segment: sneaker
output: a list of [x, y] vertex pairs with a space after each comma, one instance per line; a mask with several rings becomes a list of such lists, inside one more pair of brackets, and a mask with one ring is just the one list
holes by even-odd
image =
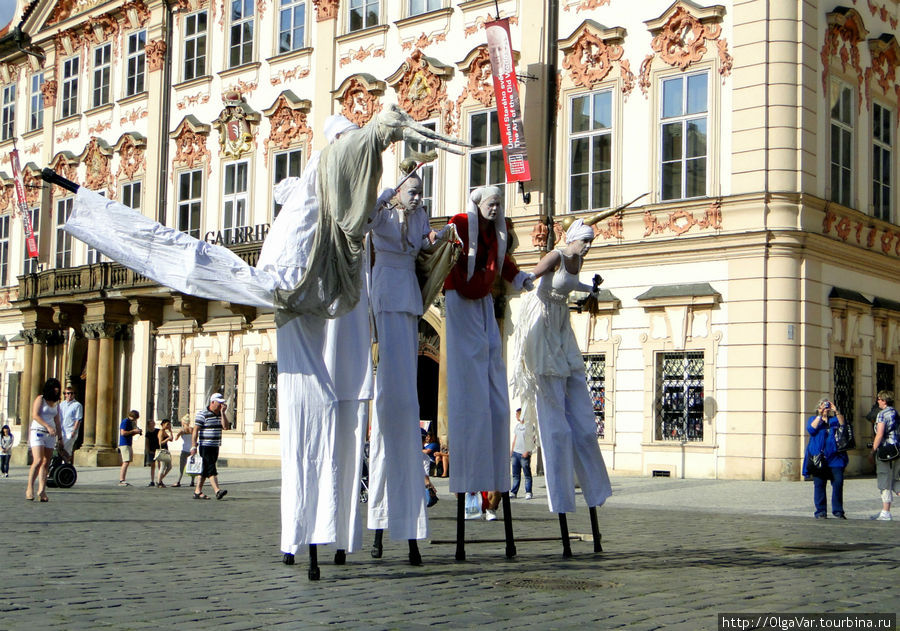
[[846, 520], [847, 519], [844, 513], [834, 513], [834, 517], [838, 519], [842, 519]]
[[426, 507], [429, 508], [435, 505], [439, 500], [436, 491], [433, 487], [428, 487], [427, 492], [428, 490], [428, 499]]
[[118, 486], [123, 487], [131, 486], [130, 483], [129, 483], [124, 480], [120, 480], [118, 484]]
[[484, 517], [486, 521], [493, 521], [498, 519], [497, 515], [495, 510], [487, 509], [485, 512], [485, 517]]
[[533, 494], [530, 492], [526, 492], [524, 500], [529, 500], [533, 499]]
[[815, 514], [815, 519], [827, 519], [827, 515], [825, 514], [817, 514], [816, 516]]
[[884, 521], [892, 521], [892, 516], [890, 512], [882, 510], [879, 514], [875, 515], [870, 518], [871, 520]]
[[152, 481], [150, 481], [148, 485], [150, 487], [154, 487], [155, 485], [156, 484]]

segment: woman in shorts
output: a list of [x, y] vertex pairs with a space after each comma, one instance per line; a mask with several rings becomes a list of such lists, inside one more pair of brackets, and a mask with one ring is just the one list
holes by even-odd
[[34, 481], [38, 481], [38, 495], [41, 502], [49, 501], [46, 492], [46, 483], [49, 463], [58, 438], [61, 434], [61, 428], [58, 404], [60, 400], [61, 384], [56, 378], [50, 378], [44, 384], [42, 394], [37, 396], [32, 405], [32, 417], [29, 435], [29, 445], [32, 451], [33, 461], [29, 472], [25, 498], [31, 502], [34, 498]]

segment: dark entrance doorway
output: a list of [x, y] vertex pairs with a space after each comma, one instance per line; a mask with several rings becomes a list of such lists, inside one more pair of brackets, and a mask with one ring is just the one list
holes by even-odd
[[434, 328], [423, 319], [419, 324], [419, 348], [417, 382], [417, 387], [421, 420], [427, 420], [432, 422], [431, 430], [437, 430], [436, 423], [437, 419], [438, 401], [439, 349], [440, 339]]

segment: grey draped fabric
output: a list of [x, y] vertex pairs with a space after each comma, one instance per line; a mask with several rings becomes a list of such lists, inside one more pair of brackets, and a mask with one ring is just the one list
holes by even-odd
[[423, 312], [427, 310], [437, 297], [441, 290], [448, 274], [455, 264], [460, 254], [460, 247], [456, 244], [459, 241], [454, 224], [448, 224], [447, 229], [446, 241], [442, 241], [433, 248], [420, 250], [416, 260], [416, 274], [418, 278], [422, 294], [423, 304]]

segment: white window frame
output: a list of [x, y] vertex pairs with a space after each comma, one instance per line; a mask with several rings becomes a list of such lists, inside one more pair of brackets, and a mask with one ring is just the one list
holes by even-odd
[[16, 92], [16, 83], [12, 83], [3, 87], [2, 92], [2, 124], [0, 124], [0, 140], [11, 140], [15, 135], [15, 114]]
[[[305, 164], [304, 159], [304, 151], [300, 146], [282, 151], [273, 154], [272, 172], [273, 176], [272, 184], [273, 188], [284, 179], [288, 177], [300, 177]], [[273, 198], [272, 203], [272, 220], [276, 218], [281, 209], [282, 205], [277, 203]]]
[[[707, 197], [710, 191], [712, 176], [711, 142], [712, 114], [711, 110], [712, 94], [712, 72], [708, 69], [676, 75], [666, 75], [659, 77], [660, 94], [658, 126], [659, 142], [658, 164], [659, 172], [659, 196], [661, 201], [672, 201]], [[665, 117], [665, 83], [681, 80], [683, 88], [680, 114]], [[689, 111], [689, 86], [691, 79], [705, 75], [706, 81], [706, 101], [704, 110]], [[704, 154], [688, 155], [690, 144], [688, 127], [701, 120], [705, 126]], [[666, 159], [665, 129], [677, 125], [681, 127], [680, 158]], [[688, 167], [690, 162], [702, 162], [704, 169], [704, 187], [702, 191], [688, 191], [689, 182]], [[666, 165], [671, 165], [680, 164], [679, 195], [666, 195]]]
[[145, 51], [147, 39], [147, 31], [143, 29], [127, 35], [125, 92], [126, 97], [137, 95], [145, 91], [146, 73], [146, 55]]
[[111, 58], [112, 50], [112, 43], [105, 43], [94, 48], [92, 57], [94, 65], [93, 74], [93, 80], [91, 100], [93, 109], [110, 103], [111, 99], [111, 86], [112, 64]]
[[[682, 351], [667, 350], [656, 353], [654, 359], [654, 414], [653, 441], [659, 443], [669, 443], [706, 444], [710, 442], [705, 425], [704, 404], [704, 395], [707, 384], [707, 359], [705, 350], [686, 349]], [[677, 355], [684, 355], [685, 366], [681, 378], [668, 380], [670, 384], [681, 381], [680, 391], [676, 391], [672, 385], [672, 391], [667, 391], [665, 387], [666, 382], [663, 367], [666, 356], [672, 356], [673, 361]], [[667, 408], [671, 414], [682, 416], [683, 427], [678, 428], [661, 416]], [[701, 362], [702, 367], [699, 379], [699, 395], [696, 375], [689, 373], [690, 360], [697, 360]], [[681, 406], [667, 407], [667, 397], [669, 393], [682, 396]], [[664, 431], [667, 427], [675, 430], [681, 428], [682, 432], [665, 437]], [[700, 438], [695, 437], [699, 427]], [[697, 415], [697, 405], [699, 405], [699, 419]], [[694, 421], [693, 428], [691, 424], [692, 417]]]
[[[854, 177], [853, 179], [854, 160], [855, 131], [854, 93], [853, 88], [847, 83], [836, 80], [831, 82], [831, 90], [829, 105], [829, 180], [831, 192], [830, 200], [849, 207], [853, 204]], [[835, 156], [834, 146], [835, 142], [835, 134], [838, 134], [838, 152], [841, 156]], [[835, 108], [838, 108], [838, 118], [835, 118]]]
[[80, 68], [80, 56], [76, 55], [63, 61], [62, 68], [62, 79], [60, 105], [60, 113], [62, 119], [79, 113], [78, 93]]
[[406, 4], [407, 16], [410, 17], [426, 14], [443, 8], [444, 4], [444, 0], [408, 0]]
[[[358, 32], [378, 25], [382, 23], [382, 12], [380, 0], [350, 0], [347, 4], [347, 32]], [[374, 22], [368, 24], [368, 18], [367, 11], [371, 11], [374, 7], [375, 18]], [[361, 20], [359, 24], [354, 25], [354, 14], [355, 12], [360, 14], [358, 19]]]
[[56, 258], [56, 269], [72, 267], [72, 236], [62, 228], [71, 215], [74, 203], [74, 196], [69, 196], [56, 201], [56, 246], [55, 250]]
[[890, 222], [893, 217], [893, 179], [895, 167], [893, 157], [893, 152], [895, 111], [891, 108], [876, 101], [873, 105], [872, 112], [872, 201], [873, 215], [877, 218]]
[[[422, 194], [422, 203], [429, 218], [437, 216], [437, 212], [436, 203], [437, 199], [436, 190], [436, 162], [432, 161], [425, 164], [418, 169], [417, 173], [421, 179], [423, 187]], [[414, 143], [404, 142], [403, 147], [403, 158], [409, 157], [411, 151], [424, 152], [425, 148], [419, 143]], [[432, 130], [437, 130], [439, 122], [433, 119], [420, 122], [421, 124]]]
[[[239, 18], [232, 20], [229, 16], [229, 25], [226, 68], [234, 68], [253, 62], [253, 54], [255, 23], [255, 7], [254, 0], [227, 0], [232, 7], [230, 11], [226, 8], [230, 16], [234, 16], [234, 6], [239, 4], [242, 11]], [[249, 40], [245, 39], [244, 28], [248, 24], [250, 29]], [[234, 61], [234, 54], [237, 50], [237, 57]], [[237, 40], [234, 35], [238, 35]]]
[[[239, 160], [225, 164], [222, 182], [223, 189], [223, 213], [222, 230], [226, 243], [233, 243], [239, 230], [249, 226], [250, 204], [249, 186], [250, 182], [250, 160]], [[229, 191], [229, 178], [231, 178], [232, 189]]]
[[29, 131], [40, 130], [43, 126], [44, 105], [43, 94], [41, 87], [44, 82], [44, 72], [32, 74], [29, 82], [30, 88], [30, 94]]
[[[207, 75], [207, 56], [209, 19], [207, 10], [203, 10], [185, 16], [184, 25], [184, 61], [182, 69], [184, 81], [190, 80]], [[189, 32], [189, 28], [193, 22], [193, 32]], [[202, 15], [203, 20], [202, 31], [200, 24]], [[188, 52], [192, 47], [192, 53]]]
[[[203, 168], [198, 169], [181, 171], [178, 174], [178, 186], [176, 190], [177, 200], [177, 207], [175, 221], [177, 229], [199, 239], [202, 222], [204, 177]], [[181, 197], [183, 185], [186, 180], [189, 191], [187, 197]], [[194, 214], [196, 210], [196, 226], [193, 226], [191, 220]]]
[[[568, 212], [577, 212], [604, 209], [612, 205], [615, 169], [615, 90], [609, 88], [575, 94], [570, 97], [569, 102], [568, 181]], [[606, 137], [609, 145], [609, 163], [607, 169], [594, 169], [596, 147], [595, 140]], [[609, 127], [595, 126], [596, 122], [594, 112], [596, 108], [596, 101], [600, 98], [609, 98]], [[575, 130], [576, 116], [575, 111], [576, 103], [586, 98], [591, 111], [588, 115], [588, 128]], [[575, 144], [587, 140], [587, 171], [575, 173]], [[608, 172], [608, 181], [607, 199], [599, 201], [606, 203], [595, 204], [595, 177]], [[576, 178], [587, 178], [586, 206], [575, 204]]]
[[[307, 37], [307, 0], [280, 0], [277, 25], [277, 54], [283, 54], [303, 48]], [[290, 26], [286, 27], [284, 23], [285, 19], [290, 19]], [[297, 10], [302, 12], [298, 23]]]
[[[480, 187], [491, 185], [501, 186], [506, 183], [505, 167], [496, 108], [470, 112], [468, 116], [469, 130], [469, 140], [472, 144], [469, 154], [467, 165], [467, 174], [468, 192]], [[486, 116], [485, 136], [486, 144], [480, 145], [475, 144], [476, 140], [473, 135], [475, 117]], [[486, 155], [483, 181], [474, 181], [473, 165], [475, 158], [481, 155]], [[500, 179], [491, 178], [492, 168], [499, 171]], [[491, 142], [493, 134], [496, 133], [496, 142]]]

